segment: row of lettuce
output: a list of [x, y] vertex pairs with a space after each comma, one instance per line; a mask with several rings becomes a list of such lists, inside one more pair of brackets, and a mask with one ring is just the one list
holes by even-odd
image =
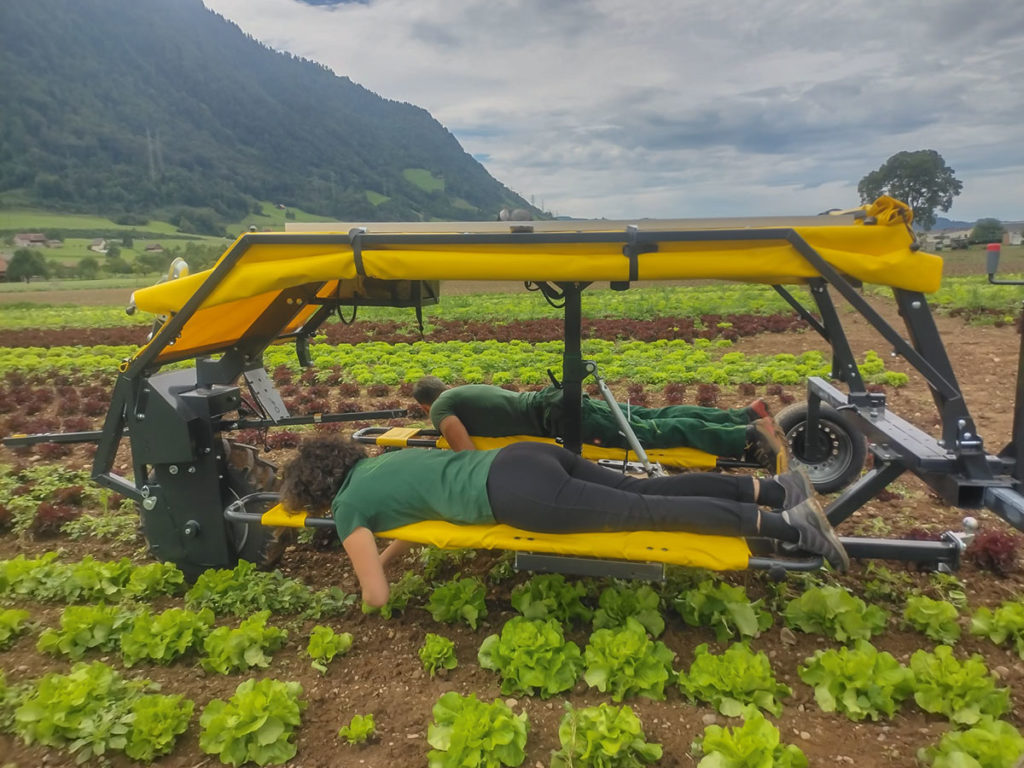
[[[698, 318], [709, 315], [754, 314], [767, 315], [792, 311], [788, 304], [768, 286], [753, 284], [709, 284], [669, 286], [647, 285], [624, 292], [595, 289], [583, 292], [583, 312], [586, 317], [618, 317], [640, 319], [671, 316]], [[559, 312], [548, 305], [537, 293], [522, 290], [472, 295], [443, 295], [438, 305], [424, 307], [424, 319], [428, 326], [433, 319], [505, 322], [508, 318], [529, 319], [560, 316]], [[151, 324], [153, 317], [144, 313], [126, 314], [123, 306], [53, 306], [22, 303], [0, 307], [0, 329], [45, 328], [100, 328]], [[1024, 288], [1017, 286], [989, 285], [983, 275], [964, 277], [947, 277], [939, 291], [927, 298], [942, 311], [983, 309], [1008, 321], [1017, 315], [1024, 293]], [[376, 321], [395, 320], [415, 324], [408, 310], [366, 307], [359, 310], [359, 318]], [[879, 296], [890, 294], [887, 288], [869, 287], [871, 294]], [[802, 290], [794, 289], [796, 296], [807, 303]], [[126, 290], [125, 305], [130, 296]]]
[[[355, 345], [314, 344], [310, 350], [313, 366], [327, 377], [340, 367], [347, 379], [365, 387], [377, 383], [392, 386], [415, 381], [425, 375], [436, 375], [446, 382], [535, 385], [549, 382], [548, 370], [561, 370], [564, 347], [561, 342], [526, 343], [489, 340], [473, 342], [364, 343]], [[831, 359], [816, 349], [799, 354], [750, 355], [732, 350], [732, 341], [697, 339], [691, 344], [681, 340], [662, 340], [653, 342], [588, 340], [583, 343], [583, 358], [596, 362], [602, 375], [610, 381], [625, 380], [658, 386], [668, 383], [734, 385], [743, 383], [797, 385], [811, 376], [831, 377]], [[133, 353], [134, 348], [99, 346], [87, 348], [59, 347], [0, 348], [0, 377], [15, 373], [42, 381], [58, 376], [92, 379], [112, 376]], [[908, 382], [906, 374], [887, 370], [883, 359], [871, 349], [858, 362], [865, 382], [898, 387]], [[292, 347], [276, 346], [267, 349], [263, 359], [268, 371], [284, 367], [297, 374], [302, 370]]]
[[[180, 571], [168, 564], [132, 565], [128, 560], [63, 562], [53, 554], [0, 561], [0, 597], [9, 602], [64, 603], [58, 627], [42, 628], [36, 640], [37, 651], [78, 662], [68, 674], [52, 673], [34, 681], [0, 683], [4, 725], [26, 742], [66, 749], [83, 759], [118, 751], [147, 762], [171, 751], [192, 720], [195, 703], [179, 695], [153, 693], [145, 680], [130, 680], [104, 662], [82, 663], [88, 653], [120, 653], [123, 665], [174, 663], [192, 657], [210, 674], [232, 674], [270, 668], [290, 631], [268, 623], [273, 615], [298, 616], [316, 625], [302, 633], [310, 666], [323, 673], [354, 646], [353, 634], [337, 631], [329, 623], [354, 608], [355, 598], [335, 588], [316, 591], [278, 572], [262, 574], [244, 562], [234, 569], [206, 571], [187, 591]], [[744, 720], [736, 727], [708, 726], [693, 745], [704, 766], [807, 765], [798, 746], [783, 743], [778, 730], [763, 714], [779, 716], [793, 689], [777, 680], [768, 656], [749, 647], [774, 621], [763, 599], [750, 600], [744, 588], [693, 572], [658, 592], [651, 586], [566, 580], [562, 575], [536, 575], [512, 588], [510, 602], [516, 614], [478, 645], [477, 664], [499, 675], [501, 694], [549, 697], [570, 694], [581, 680], [616, 704], [638, 697], [664, 701], [673, 689], [685, 700]], [[1011, 710], [1010, 692], [978, 653], [960, 659], [953, 649], [965, 619], [970, 632], [1024, 659], [1024, 600], [1012, 600], [962, 616], [953, 604], [918, 594], [908, 596], [898, 621], [938, 643], [932, 651], [916, 650], [906, 665], [870, 642], [896, 621], [882, 607], [867, 604], [841, 586], [813, 584], [776, 604], [786, 630], [816, 634], [839, 643], [805, 658], [796, 671], [824, 712], [839, 712], [853, 721], [890, 720], [911, 700], [921, 710], [948, 718], [951, 727], [936, 744], [920, 748], [918, 759], [928, 766], [1010, 766], [1024, 750], [1024, 737], [1004, 718]], [[301, 684], [271, 678], [242, 682], [229, 700], [210, 700], [199, 717], [199, 747], [227, 764], [280, 764], [292, 758], [303, 705]], [[520, 765], [525, 758], [528, 713], [514, 713], [507, 703], [447, 692], [436, 702], [428, 732], [430, 766]], [[577, 709], [567, 702], [552, 766], [635, 766], [659, 759], [661, 746], [648, 742], [639, 719], [630, 707], [608, 704]], [[420, 606], [439, 624], [463, 623], [475, 630], [488, 613], [487, 586], [481, 577], [454, 578], [432, 584], [422, 574], [408, 571], [381, 612], [384, 618]], [[712, 628], [724, 651], [715, 654], [707, 643], [695, 647], [690, 667], [675, 668], [676, 654], [660, 639], [666, 628], [663, 605], [689, 625]], [[453, 640], [427, 631], [418, 657], [430, 676], [458, 667]], [[37, 629], [27, 609], [17, 607], [0, 610], [0, 648]], [[358, 713], [339, 729], [339, 737], [354, 744], [372, 737], [376, 728], [372, 713]], [[184, 604], [156, 612], [148, 601], [184, 595]], [[445, 554], [431, 554], [423, 573], [435, 572]], [[506, 578], [505, 562], [497, 563], [487, 579]], [[587, 637], [581, 645], [567, 638], [567, 632]], [[473, 762], [473, 755], [490, 755], [486, 762]]]

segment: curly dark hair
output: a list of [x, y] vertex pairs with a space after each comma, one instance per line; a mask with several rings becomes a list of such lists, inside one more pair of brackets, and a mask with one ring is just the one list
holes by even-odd
[[284, 477], [281, 489], [281, 501], [286, 510], [291, 512], [306, 511], [313, 514], [323, 514], [327, 512], [347, 475], [357, 462], [367, 457], [366, 449], [360, 444], [331, 435], [322, 435], [306, 439], [299, 446], [296, 454], [283, 468]]

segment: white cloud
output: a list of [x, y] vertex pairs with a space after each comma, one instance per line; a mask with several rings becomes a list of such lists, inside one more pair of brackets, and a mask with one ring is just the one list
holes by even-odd
[[381, 0], [317, 8], [295, 0], [204, 0], [208, 6], [272, 47], [318, 61], [385, 97], [414, 103], [432, 112], [501, 182], [559, 214], [609, 217], [798, 214], [857, 204], [856, 183], [898, 150], [937, 149], [965, 185], [948, 217], [1024, 219], [1024, 144], [1020, 140], [1024, 107], [1024, 6], [1017, 0], [948, 0], [933, 4], [896, 0], [883, 4], [852, 0], [839, 4], [792, 0], [696, 2], [692, 0], [511, 0]]

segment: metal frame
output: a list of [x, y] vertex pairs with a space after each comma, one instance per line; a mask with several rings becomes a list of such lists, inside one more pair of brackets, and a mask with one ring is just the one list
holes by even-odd
[[[828, 517], [837, 525], [907, 470], [919, 476], [949, 503], [967, 508], [986, 506], [1016, 528], [1024, 530], [1024, 499], [1019, 488], [1024, 472], [1016, 460], [1024, 449], [1024, 357], [1019, 374], [1013, 441], [997, 456], [985, 453], [923, 294], [894, 288], [894, 295], [908, 332], [904, 338], [859, 295], [854, 282], [835, 269], [792, 228], [758, 226], [747, 229], [645, 229], [632, 225], [615, 232], [584, 227], [574, 232], [551, 232], [540, 222], [499, 231], [434, 233], [354, 230], [347, 234], [302, 235], [303, 244], [334, 244], [352, 248], [358, 273], [362, 274], [362, 251], [394, 245], [549, 244], [621, 244], [629, 279], [612, 285], [623, 290], [639, 277], [642, 254], [658, 251], [659, 243], [786, 242], [821, 275], [807, 281], [820, 321], [780, 284], [773, 287], [832, 346], [832, 376], [847, 386], [846, 394], [818, 377], [808, 381], [808, 436], [813, 438], [821, 402], [844, 411], [872, 442], [875, 466], [829, 506]], [[97, 440], [93, 472], [95, 481], [141, 503], [145, 523], [159, 515], [170, 521], [156, 534], [178, 539], [172, 558], [190, 558], [198, 548], [200, 566], [224, 557], [228, 534], [196, 548], [195, 517], [221, 521], [229, 487], [216, 439], [223, 431], [313, 422], [288, 416], [267, 379], [261, 356], [267, 345], [281, 338], [294, 338], [300, 361], [308, 364], [308, 338], [335, 308], [357, 302], [316, 298], [325, 283], [309, 283], [283, 291], [250, 328], [241, 330], [238, 344], [210, 350], [167, 353], [185, 324], [254, 244], [295, 244], [295, 235], [252, 233], [238, 239], [182, 308], [155, 330], [153, 340], [125, 365], [115, 383], [110, 408], [101, 431], [59, 437], [57, 441]], [[867, 391], [828, 290], [832, 289], [844, 298], [927, 380], [942, 422], [942, 438], [937, 440], [887, 410], [884, 395]], [[564, 300], [562, 383], [566, 419], [565, 448], [581, 451], [580, 405], [583, 379], [591, 372], [581, 353], [581, 297], [589, 282], [539, 284], [546, 297]], [[852, 556], [902, 559], [940, 567], [955, 567], [971, 531], [938, 542], [844, 539]], [[241, 404], [238, 378], [246, 376], [266, 418], [231, 421], [227, 416]], [[135, 484], [111, 471], [116, 451], [124, 435], [131, 437]], [[298, 330], [281, 334], [299, 310], [314, 302], [322, 305]], [[196, 367], [187, 371], [158, 371], [165, 362], [197, 357]], [[346, 421], [371, 414], [344, 414], [320, 416], [320, 421]], [[751, 560], [775, 568], [772, 557]], [[376, 412], [374, 416], [398, 415], [402, 412]], [[41, 441], [41, 435], [17, 440]]]

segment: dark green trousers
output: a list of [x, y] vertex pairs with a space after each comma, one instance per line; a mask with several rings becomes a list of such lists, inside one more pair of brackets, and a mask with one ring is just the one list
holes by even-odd
[[[658, 408], [649, 408], [619, 404], [620, 410], [624, 413], [643, 448], [691, 447], [724, 457], [739, 458], [744, 454], [749, 416], [745, 408], [725, 409], [681, 405]], [[610, 447], [629, 447], [620, 430], [607, 403], [585, 397], [582, 401], [582, 437], [583, 441]]]

